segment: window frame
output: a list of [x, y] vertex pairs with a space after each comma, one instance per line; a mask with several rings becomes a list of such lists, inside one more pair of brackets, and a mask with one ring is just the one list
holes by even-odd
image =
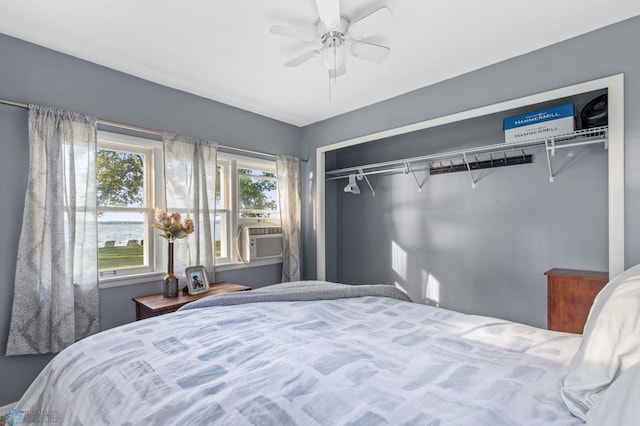
[[220, 229], [221, 233], [221, 252], [225, 251], [225, 256], [215, 257], [215, 263], [226, 264], [233, 262], [234, 256], [233, 257], [232, 228], [231, 219], [233, 215], [233, 202], [232, 189], [229, 184], [230, 175], [231, 161], [220, 157], [218, 153], [217, 163], [216, 166], [221, 168], [219, 177], [221, 180], [219, 184], [221, 194], [220, 201], [220, 207], [216, 204], [215, 212], [216, 216], [220, 214], [225, 216], [224, 220], [221, 216], [221, 225]]
[[[98, 130], [97, 135], [97, 148], [123, 151], [128, 152], [141, 153], [145, 154], [145, 195], [145, 206], [138, 209], [142, 211], [146, 211], [148, 223], [145, 223], [144, 248], [146, 266], [117, 269], [115, 274], [101, 274], [99, 270], [99, 288], [107, 288], [143, 282], [148, 282], [152, 279], [160, 278], [167, 272], [162, 268], [166, 263], [167, 255], [165, 245], [160, 244], [151, 226], [154, 220], [154, 206], [165, 205], [164, 198], [163, 145], [160, 141], [134, 136]], [[139, 208], [121, 208], [109, 207], [109, 211], [128, 210], [135, 210]], [[98, 205], [96, 209], [102, 209]]]
[[[240, 175], [237, 169], [256, 169], [274, 173], [277, 177], [277, 171], [275, 159], [270, 160], [224, 152], [218, 152], [218, 163], [225, 162], [228, 164], [227, 173], [227, 190], [229, 205], [228, 229], [230, 256], [227, 258], [215, 258], [217, 271], [219, 265], [224, 266], [238, 265], [255, 266], [259, 266], [263, 264], [278, 263], [282, 263], [282, 258], [269, 259], [269, 261], [260, 261], [247, 263], [243, 262], [239, 255], [240, 232], [242, 227], [253, 224], [264, 223], [272, 224], [274, 226], [281, 226], [280, 202], [276, 195], [278, 209], [276, 212], [279, 218], [240, 218], [239, 192], [240, 188], [239, 181]], [[222, 192], [222, 181], [220, 187]]]

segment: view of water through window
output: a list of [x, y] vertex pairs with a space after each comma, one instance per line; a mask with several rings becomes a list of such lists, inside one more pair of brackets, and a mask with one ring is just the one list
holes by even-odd
[[[144, 235], [144, 222], [141, 221], [113, 220], [106, 221], [101, 219], [98, 223], [99, 227], [98, 238], [98, 247], [106, 247], [108, 242], [113, 242], [112, 246], [126, 246], [131, 242], [135, 240], [138, 244], [143, 245]], [[220, 220], [216, 220], [215, 228], [216, 236], [220, 236]], [[156, 237], [159, 233], [153, 232], [151, 237]]]
[[140, 222], [100, 221], [99, 226], [98, 247], [106, 247], [107, 241], [112, 241], [114, 246], [126, 246], [128, 242], [134, 240], [140, 243], [144, 238], [144, 223]]

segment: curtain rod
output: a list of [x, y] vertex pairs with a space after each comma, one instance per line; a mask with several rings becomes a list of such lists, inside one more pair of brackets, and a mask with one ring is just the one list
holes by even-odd
[[[146, 128], [100, 119], [96, 119], [97, 123], [102, 125], [124, 129], [159, 136], [163, 136], [163, 132]], [[236, 151], [273, 158], [277, 155], [249, 149], [235, 147], [222, 144], [218, 144], [219, 147], [224, 149]], [[29, 104], [21, 102], [13, 101], [0, 98], [0, 104], [3, 104], [20, 108], [28, 109]]]

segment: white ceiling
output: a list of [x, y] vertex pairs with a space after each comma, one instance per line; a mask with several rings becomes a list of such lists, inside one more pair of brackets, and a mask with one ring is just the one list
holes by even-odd
[[317, 57], [296, 68], [285, 68], [282, 63], [314, 47], [301, 41], [270, 34], [269, 29], [273, 25], [312, 29], [318, 14], [314, 0], [55, 0], [0, 0], [0, 32], [21, 39], [155, 82], [299, 126], [303, 126], [372, 104], [593, 30], [640, 14], [640, 0], [539, 0], [526, 2], [509, 0], [460, 0], [438, 1], [414, 0], [341, 0], [341, 12], [353, 21], [385, 4], [392, 10], [396, 24], [382, 30], [369, 41], [389, 46], [392, 50], [386, 61], [380, 65], [348, 57], [346, 64], [348, 71], [330, 86], [328, 73]]

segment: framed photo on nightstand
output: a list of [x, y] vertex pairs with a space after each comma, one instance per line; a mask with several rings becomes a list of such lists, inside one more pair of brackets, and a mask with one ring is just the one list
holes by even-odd
[[187, 278], [187, 283], [188, 293], [192, 295], [207, 292], [209, 289], [209, 285], [205, 268], [202, 266], [195, 266], [193, 267], [189, 267], [185, 269], [185, 273]]

